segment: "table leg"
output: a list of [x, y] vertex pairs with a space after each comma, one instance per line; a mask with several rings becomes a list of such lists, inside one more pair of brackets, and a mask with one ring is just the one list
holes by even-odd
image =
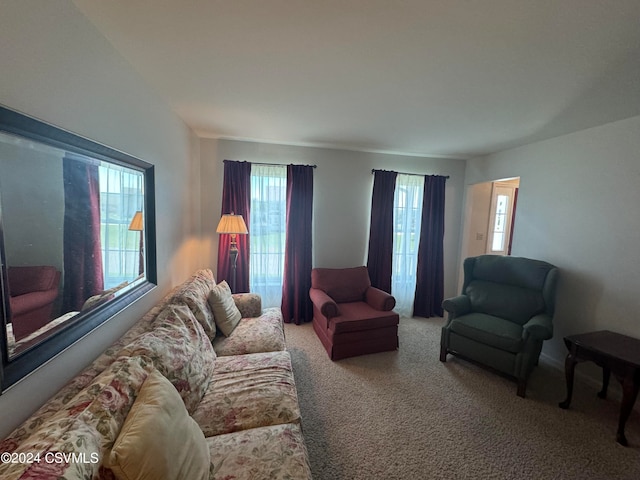
[[567, 396], [564, 401], [559, 403], [559, 407], [564, 409], [568, 409], [571, 402], [573, 390], [574, 376], [574, 372], [577, 361], [576, 357], [572, 351], [567, 356], [565, 362], [565, 372], [567, 388]]
[[598, 397], [602, 399], [606, 399], [610, 376], [611, 370], [607, 367], [603, 367], [603, 385], [602, 390], [598, 393]]
[[637, 372], [629, 372], [621, 381], [623, 389], [623, 396], [616, 438], [617, 442], [624, 446], [628, 446], [628, 442], [624, 433], [625, 424], [631, 412], [636, 401], [640, 385], [639, 376]]

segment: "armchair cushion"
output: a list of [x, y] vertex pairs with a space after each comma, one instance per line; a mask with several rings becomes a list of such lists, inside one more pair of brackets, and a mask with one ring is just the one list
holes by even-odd
[[468, 338], [472, 338], [481, 343], [514, 353], [520, 352], [522, 345], [522, 327], [516, 323], [491, 315], [480, 313], [471, 313], [457, 318], [452, 321], [449, 328], [454, 332]]
[[363, 302], [340, 303], [341, 315], [332, 319], [329, 323], [329, 330], [335, 334], [357, 331], [372, 330], [390, 326], [394, 326], [398, 324], [398, 315], [393, 312], [386, 313], [382, 311], [378, 310]]
[[535, 315], [544, 312], [545, 304], [540, 290], [534, 290], [512, 285], [495, 283], [490, 281], [473, 280], [467, 287], [466, 293], [469, 298], [472, 311], [486, 313], [510, 320], [522, 325]]

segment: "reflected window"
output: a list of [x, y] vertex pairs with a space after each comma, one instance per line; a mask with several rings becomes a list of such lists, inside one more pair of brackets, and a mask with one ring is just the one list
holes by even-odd
[[143, 272], [143, 264], [141, 260], [142, 244], [142, 231], [130, 227], [137, 212], [142, 211], [143, 197], [143, 177], [141, 173], [112, 164], [102, 163], [99, 167], [100, 199], [100, 232], [105, 289], [113, 288], [125, 281], [130, 281]]

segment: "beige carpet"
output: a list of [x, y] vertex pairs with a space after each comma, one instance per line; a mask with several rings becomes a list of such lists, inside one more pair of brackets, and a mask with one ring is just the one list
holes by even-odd
[[[640, 479], [640, 419], [635, 411], [627, 424], [626, 434], [631, 446], [626, 448], [614, 442], [620, 402], [614, 400], [599, 400], [592, 386], [576, 381], [571, 409], [566, 411], [557, 406], [566, 393], [563, 373], [541, 362], [530, 378], [526, 399], [516, 397], [516, 383], [450, 356], [446, 365], [438, 361], [441, 319], [402, 319], [400, 326], [400, 350], [330, 362], [310, 324], [286, 326], [287, 345], [291, 353], [303, 418], [303, 429], [315, 480], [368, 479]], [[616, 381], [613, 377], [610, 388], [617, 388]]]

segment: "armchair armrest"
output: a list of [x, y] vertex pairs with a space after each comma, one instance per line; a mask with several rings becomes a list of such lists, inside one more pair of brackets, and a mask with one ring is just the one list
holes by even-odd
[[310, 298], [315, 307], [320, 311], [322, 315], [326, 317], [327, 321], [332, 318], [340, 315], [339, 310], [337, 305], [335, 301], [330, 297], [322, 290], [314, 288], [310, 288], [309, 292]]
[[232, 294], [232, 297], [236, 306], [240, 312], [242, 318], [249, 318], [258, 317], [262, 314], [261, 295], [254, 293], [238, 293], [236, 294]]
[[553, 326], [551, 317], [545, 314], [541, 314], [533, 317], [526, 323], [523, 326], [523, 338], [530, 336], [537, 340], [547, 340], [552, 338], [553, 334]]
[[443, 300], [442, 308], [447, 311], [451, 316], [455, 318], [470, 312], [471, 310], [471, 305], [469, 297], [466, 295], [461, 295]]
[[384, 311], [390, 311], [396, 306], [396, 301], [394, 297], [388, 293], [384, 291], [374, 287], [368, 287], [365, 293], [365, 302], [377, 310]]
[[58, 291], [57, 290], [40, 291], [36, 291], [12, 297], [9, 298], [11, 310], [13, 315], [21, 315], [43, 307], [53, 303], [58, 295]]

